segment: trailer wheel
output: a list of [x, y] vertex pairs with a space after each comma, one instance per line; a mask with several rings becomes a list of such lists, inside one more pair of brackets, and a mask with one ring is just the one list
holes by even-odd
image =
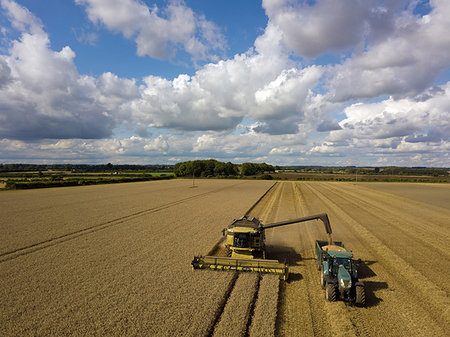
[[327, 284], [325, 290], [325, 296], [328, 301], [332, 302], [336, 301], [337, 294], [336, 291], [336, 286], [333, 284]]
[[324, 276], [324, 272], [323, 269], [320, 273], [320, 282], [322, 289], [325, 289], [326, 284]]
[[355, 304], [359, 306], [364, 306], [365, 304], [366, 299], [365, 296], [365, 291], [364, 286], [356, 286], [356, 297]]

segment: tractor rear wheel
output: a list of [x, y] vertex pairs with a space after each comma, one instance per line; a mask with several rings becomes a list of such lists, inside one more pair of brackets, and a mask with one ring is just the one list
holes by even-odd
[[332, 302], [336, 301], [337, 294], [336, 290], [336, 286], [333, 284], [327, 284], [325, 290], [325, 296], [328, 301]]
[[365, 295], [365, 291], [364, 286], [356, 286], [356, 297], [355, 304], [359, 306], [364, 306], [366, 301]]
[[325, 289], [326, 284], [324, 276], [324, 271], [322, 270], [320, 274], [320, 282], [322, 289]]

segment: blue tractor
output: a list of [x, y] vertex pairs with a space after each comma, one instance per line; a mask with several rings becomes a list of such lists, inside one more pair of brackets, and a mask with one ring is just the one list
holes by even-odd
[[320, 280], [322, 288], [325, 289], [325, 296], [328, 301], [335, 301], [339, 299], [349, 302], [358, 306], [364, 306], [366, 302], [364, 283], [358, 281], [358, 266], [361, 262], [361, 260], [354, 261], [352, 252], [346, 249], [342, 242], [334, 241], [326, 241], [316, 240], [316, 246], [317, 266], [320, 271]]

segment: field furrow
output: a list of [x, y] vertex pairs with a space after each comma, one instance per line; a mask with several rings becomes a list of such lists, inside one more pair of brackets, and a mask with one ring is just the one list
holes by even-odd
[[232, 336], [241, 337], [246, 334], [250, 317], [250, 312], [254, 303], [259, 279], [259, 275], [255, 273], [240, 273], [238, 278], [230, 295], [227, 301], [223, 312], [214, 330], [213, 336], [215, 337]]
[[277, 315], [278, 297], [280, 281], [278, 275], [263, 275], [261, 279], [254, 311], [249, 332], [249, 337], [271, 337], [275, 336], [275, 324]]

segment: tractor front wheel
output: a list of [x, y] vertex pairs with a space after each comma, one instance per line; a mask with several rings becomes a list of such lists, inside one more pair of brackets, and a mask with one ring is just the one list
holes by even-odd
[[356, 286], [356, 297], [355, 304], [359, 306], [364, 306], [366, 301], [365, 295], [365, 291], [364, 286]]
[[325, 290], [325, 296], [328, 301], [332, 302], [336, 301], [337, 295], [336, 286], [333, 284], [327, 284]]

